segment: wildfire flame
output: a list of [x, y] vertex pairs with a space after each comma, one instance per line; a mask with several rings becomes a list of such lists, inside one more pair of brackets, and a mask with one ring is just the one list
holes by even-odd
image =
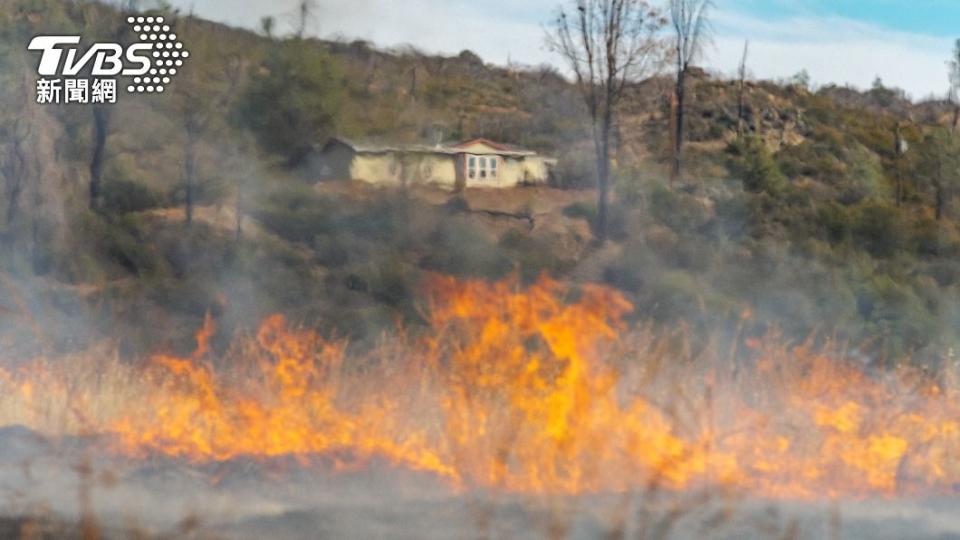
[[341, 467], [359, 467], [372, 458], [443, 477], [455, 489], [487, 489], [536, 494], [604, 493], [659, 487], [679, 490], [712, 484], [765, 497], [801, 499], [952, 492], [960, 482], [960, 403], [949, 387], [923, 373], [907, 369], [874, 375], [826, 347], [790, 346], [775, 337], [747, 340], [745, 350], [726, 350], [717, 342], [696, 355], [682, 333], [628, 328], [621, 320], [633, 307], [618, 292], [599, 286], [570, 287], [545, 278], [525, 289], [514, 280], [492, 283], [436, 277], [430, 287], [429, 331], [412, 336], [400, 330], [369, 350], [355, 351], [345, 342], [328, 340], [310, 330], [291, 328], [281, 316], [269, 317], [253, 336], [238, 337], [223, 358], [214, 359], [208, 343], [215, 329], [209, 318], [197, 336], [197, 350], [187, 359], [157, 354], [143, 368], [90, 352], [54, 361], [38, 360], [0, 374], [0, 423], [25, 425], [52, 435], [76, 433], [104, 435], [112, 451], [135, 458], [158, 454], [203, 464], [242, 457], [329, 456]]

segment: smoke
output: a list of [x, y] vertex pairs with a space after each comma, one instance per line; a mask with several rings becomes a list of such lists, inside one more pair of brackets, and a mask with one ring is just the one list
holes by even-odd
[[[637, 203], [618, 206], [621, 238], [610, 249], [591, 252], [582, 222], [558, 217], [590, 194], [533, 201], [521, 225], [478, 219], [467, 209], [419, 201], [417, 192], [309, 185], [297, 174], [259, 157], [252, 143], [213, 130], [200, 139], [197, 177], [202, 186], [192, 226], [183, 225], [182, 127], [164, 99], [119, 105], [111, 129], [109, 182], [147, 184], [159, 204], [106, 216], [86, 211], [89, 111], [34, 108], [25, 90], [1, 93], [5, 133], [23, 134], [0, 143], [0, 164], [10, 209], [0, 284], [0, 328], [4, 341], [4, 425], [29, 424], [0, 431], [0, 482], [11, 497], [10, 514], [74, 523], [92, 519], [107, 532], [139, 528], [165, 535], [207, 534], [234, 537], [463, 537], [465, 533], [496, 537], [702, 537], [708, 529], [719, 537], [936, 537], [960, 532], [946, 505], [936, 501], [857, 503], [768, 505], [723, 493], [638, 487], [638, 478], [625, 473], [644, 461], [622, 459], [624, 433], [632, 433], [656, 454], [679, 444], [700, 453], [698, 435], [741, 420], [739, 404], [770, 413], [777, 428], [792, 412], [790, 404], [762, 402], [768, 378], [749, 379], [768, 353], [788, 370], [800, 363], [790, 347], [810, 328], [827, 333], [857, 310], [857, 298], [830, 286], [837, 274], [780, 243], [747, 238], [754, 222], [735, 205], [742, 193], [734, 181], [712, 192], [666, 193], [641, 185]], [[333, 394], [396, 415], [433, 435], [439, 414], [385, 406], [396, 396], [411, 399], [431, 385], [364, 385], [370, 375], [430, 365], [445, 377], [451, 393], [426, 394], [473, 411], [452, 440], [477, 442], [458, 450], [485, 456], [517, 451], [496, 439], [515, 424], [510, 415], [558, 414], [570, 395], [616, 412], [640, 395], [653, 403], [650, 416], [623, 414], [610, 425], [594, 412], [571, 411], [588, 435], [545, 446], [563, 467], [535, 463], [548, 452], [525, 455], [538, 473], [524, 479], [631, 488], [577, 493], [506, 489], [450, 456], [448, 439], [435, 446], [473, 484], [457, 491], [443, 475], [411, 472], [394, 461], [370, 459], [358, 470], [335, 472], [352, 456], [309, 456], [314, 447], [293, 447], [298, 458], [210, 452], [253, 432], [238, 411], [262, 407], [271, 421], [254, 446], [289, 428], [291, 416], [271, 416], [285, 396], [270, 392], [271, 373], [240, 371], [245, 353], [271, 366], [278, 361], [241, 338], [273, 311], [332, 335], [351, 335], [340, 374], [360, 381]], [[476, 339], [428, 348], [413, 345], [464, 322], [430, 326], [422, 270], [497, 279], [515, 270], [517, 260], [527, 281], [542, 271], [586, 282], [606, 280], [632, 293], [638, 319], [656, 319], [658, 327], [594, 328], [559, 336], [610, 308], [609, 298], [571, 316], [512, 335], [535, 315], [592, 298], [577, 286], [556, 298], [536, 288], [549, 307], [496, 314], [463, 331]], [[858, 496], [890, 483], [910, 485], [914, 453], [893, 464], [885, 452], [900, 449], [879, 427], [910, 431], [892, 420], [940, 420], [945, 413], [934, 398], [915, 406], [921, 391], [894, 376], [879, 385], [881, 398], [853, 408], [814, 392], [800, 403], [822, 405], [799, 421], [813, 433], [838, 442], [826, 473], [800, 488], [839, 478]], [[533, 405], [474, 410], [486, 397], [501, 404], [508, 384], [531, 379], [513, 398], [560, 385], [571, 362], [555, 352], [583, 339], [620, 334], [660, 352], [659, 367], [625, 353], [593, 358], [619, 376]], [[574, 138], [564, 119], [579, 110], [551, 84], [524, 91], [522, 96], [558, 113], [527, 132], [520, 120], [483, 129]], [[221, 326], [211, 350], [151, 372], [147, 353], [183, 354], [197, 345], [190, 335], [208, 313]], [[224, 421], [229, 430], [175, 430], [165, 413], [225, 398], [219, 416], [183, 415]], [[314, 416], [345, 411], [299, 407], [302, 394], [325, 397], [329, 377], [318, 377], [283, 409], [318, 434], [333, 431]], [[773, 437], [745, 438], [730, 428], [737, 449], [761, 449], [753, 460], [794, 457]], [[126, 437], [145, 436], [129, 455], [106, 451], [118, 417], [136, 427]], [[449, 370], [452, 358], [479, 345], [494, 351], [473, 364], [479, 376]], [[339, 418], [356, 450], [371, 451], [355, 441], [381, 434], [347, 413]], [[773, 349], [757, 349], [758, 338], [776, 336], [773, 320], [795, 324]], [[572, 475], [569, 465], [601, 461], [597, 456], [625, 466]], [[842, 439], [833, 430], [861, 417], [869, 436]], [[514, 282], [475, 304], [494, 305], [522, 288]], [[661, 441], [644, 438], [663, 418], [678, 419]], [[735, 380], [709, 385], [706, 368], [726, 368]], [[951, 462], [928, 443], [916, 452], [938, 464]], [[317, 367], [318, 356], [305, 356], [291, 368], [294, 375]], [[799, 370], [787, 378], [781, 399], [812, 372]], [[849, 383], [865, 373], [839, 370], [835, 384]], [[31, 70], [6, 70], [15, 89]], [[203, 460], [182, 459], [176, 448], [196, 450]], [[517, 369], [509, 380], [492, 378], [504, 366]], [[670, 333], [677, 320], [689, 321], [688, 333]], [[840, 367], [861, 352], [831, 356]], [[500, 421], [470, 430], [488, 414]], [[40, 378], [15, 369], [39, 365]], [[281, 370], [275, 380], [303, 382]], [[581, 444], [590, 449], [580, 456], [566, 451]], [[197, 378], [177, 378], [176, 368]], [[262, 393], [242, 394], [248, 384]]]

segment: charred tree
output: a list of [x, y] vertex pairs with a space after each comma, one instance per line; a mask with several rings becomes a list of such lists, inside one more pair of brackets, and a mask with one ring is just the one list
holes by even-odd
[[749, 49], [749, 41], [745, 41], [742, 57], [738, 70], [738, 107], [737, 130], [738, 138], [742, 138], [745, 130], [746, 98], [747, 61]]
[[955, 41], [951, 58], [948, 62], [950, 87], [948, 98], [952, 108], [952, 117], [951, 130], [955, 135], [960, 125], [960, 39]]
[[906, 149], [906, 145], [902, 135], [900, 122], [895, 124], [894, 133], [894, 160], [895, 184], [895, 202], [897, 207], [901, 207], [903, 202], [904, 194], [902, 166], [901, 165], [903, 155]]
[[301, 0], [297, 6], [297, 26], [296, 35], [298, 39], [303, 39], [310, 22], [313, 19], [317, 6], [316, 0]]
[[572, 7], [576, 10], [570, 13], [562, 7], [548, 38], [549, 46], [564, 57], [574, 74], [577, 88], [585, 104], [590, 117], [596, 162], [597, 180], [597, 214], [594, 226], [594, 236], [598, 242], [604, 242], [608, 234], [608, 214], [611, 168], [611, 136], [619, 103], [623, 98], [627, 84], [650, 73], [661, 45], [656, 35], [665, 22], [656, 9], [643, 0], [573, 0]]
[[673, 150], [671, 174], [671, 186], [680, 180], [682, 173], [682, 155], [686, 99], [686, 81], [691, 65], [699, 56], [702, 51], [703, 43], [707, 36], [708, 28], [707, 11], [712, 5], [712, 0], [671, 0], [669, 7], [671, 24], [674, 34], [673, 52], [676, 71], [675, 91], [676, 101], [673, 141]]
[[89, 191], [89, 208], [95, 211], [100, 209], [102, 173], [108, 135], [110, 127], [110, 119], [111, 115], [109, 106], [103, 105], [95, 105], [91, 107], [93, 122], [92, 152], [89, 170], [90, 174]]
[[185, 221], [189, 226], [193, 222], [196, 169], [195, 164], [197, 146], [200, 140], [202, 129], [198, 122], [193, 118], [188, 118], [185, 127], [184, 168], [185, 206]]

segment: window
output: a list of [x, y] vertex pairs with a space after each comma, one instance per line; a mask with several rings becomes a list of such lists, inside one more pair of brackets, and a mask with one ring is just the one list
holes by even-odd
[[466, 173], [468, 178], [472, 180], [479, 179], [497, 178], [499, 166], [499, 158], [496, 156], [484, 156], [468, 155], [466, 161]]

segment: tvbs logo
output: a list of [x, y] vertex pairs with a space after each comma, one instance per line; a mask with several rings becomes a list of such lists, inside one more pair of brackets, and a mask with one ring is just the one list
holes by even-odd
[[126, 46], [115, 43], [94, 43], [83, 51], [81, 47], [81, 37], [74, 35], [47, 35], [34, 37], [28, 46], [29, 51], [40, 51], [36, 99], [39, 104], [100, 103], [116, 103], [119, 77], [127, 80], [126, 91], [131, 94], [144, 93], [163, 93], [190, 55], [170, 25], [160, 16], [129, 16], [126, 21], [140, 40]]

